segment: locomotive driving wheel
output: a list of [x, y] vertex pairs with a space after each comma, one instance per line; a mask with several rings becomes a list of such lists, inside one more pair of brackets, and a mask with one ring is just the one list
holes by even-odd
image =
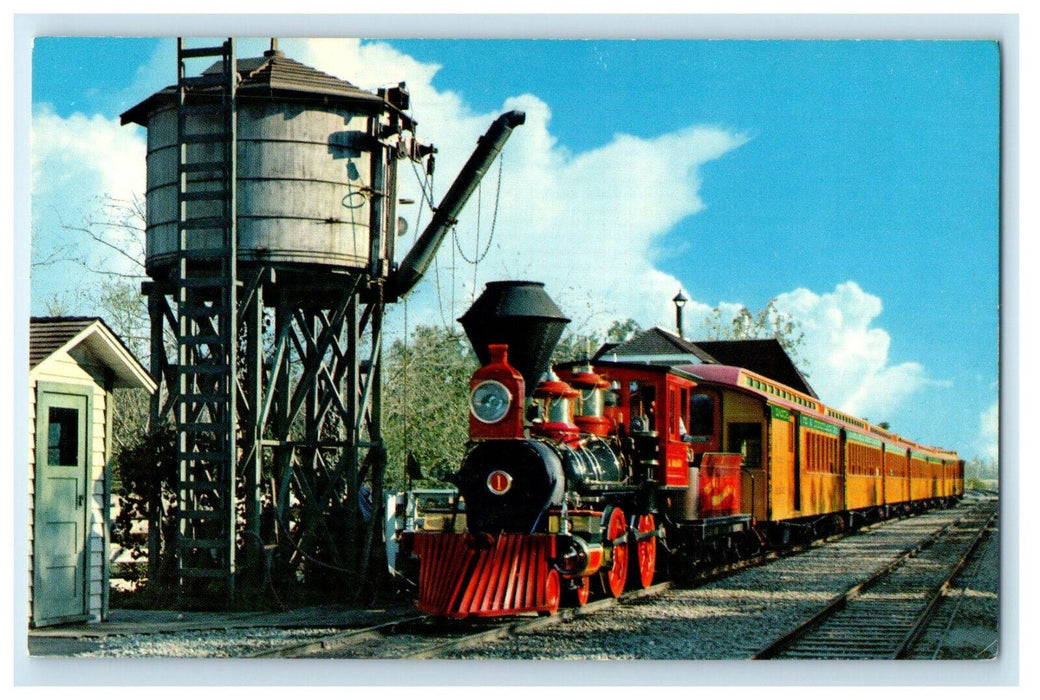
[[631, 545], [631, 553], [636, 565], [630, 571], [631, 583], [645, 589], [652, 584], [656, 567], [656, 526], [653, 515], [648, 513], [634, 518], [633, 527], [635, 538]]
[[558, 571], [552, 568], [548, 574], [545, 581], [545, 599], [548, 610], [541, 611], [543, 615], [554, 615], [559, 609], [561, 590], [561, 579]]
[[626, 541], [627, 527], [625, 516], [621, 508], [609, 508], [604, 514], [605, 527], [604, 542], [612, 544], [611, 555], [611, 567], [600, 572], [601, 580], [605, 592], [616, 598], [620, 596], [624, 590], [627, 577], [629, 553], [629, 549]]
[[571, 585], [566, 590], [567, 603], [575, 607], [581, 607], [588, 603], [591, 590], [591, 581], [589, 576], [582, 576], [571, 581]]

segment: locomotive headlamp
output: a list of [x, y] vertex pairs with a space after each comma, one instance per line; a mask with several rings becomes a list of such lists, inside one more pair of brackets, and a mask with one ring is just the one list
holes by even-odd
[[486, 424], [497, 423], [505, 417], [510, 407], [512, 400], [511, 392], [502, 383], [492, 380], [488, 380], [480, 383], [472, 390], [470, 402], [472, 414], [478, 420]]

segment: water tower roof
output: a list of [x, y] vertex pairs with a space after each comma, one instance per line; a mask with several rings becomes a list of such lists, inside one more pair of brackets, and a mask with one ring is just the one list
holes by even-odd
[[[349, 82], [318, 70], [287, 57], [281, 51], [271, 51], [260, 57], [239, 59], [236, 64], [240, 79], [237, 93], [239, 97], [276, 98], [308, 101], [337, 106], [347, 106], [367, 112], [395, 111], [399, 113], [406, 124], [414, 125], [413, 121], [381, 96], [361, 89]], [[149, 114], [160, 106], [176, 100], [177, 85], [171, 85], [150, 96], [121, 115], [121, 124], [136, 123], [146, 127]], [[219, 61], [205, 70], [204, 74], [220, 73], [221, 67]], [[215, 87], [200, 92], [218, 92]]]

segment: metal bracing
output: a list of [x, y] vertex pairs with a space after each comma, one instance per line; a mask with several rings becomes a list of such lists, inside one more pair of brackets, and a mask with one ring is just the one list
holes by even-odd
[[[368, 278], [360, 273], [329, 296], [328, 306], [299, 306], [296, 295], [280, 289], [281, 302], [274, 305], [274, 335], [271, 341], [269, 370], [259, 408], [265, 464], [271, 464], [269, 482], [276, 537], [281, 560], [292, 562], [293, 571], [301, 567], [312, 583], [334, 578], [353, 588], [364, 568], [359, 561], [364, 550], [358, 545], [365, 530], [359, 515], [359, 499], [363, 477], [358, 467], [379, 440], [376, 424], [379, 398], [373, 387], [379, 376], [369, 369], [378, 365], [381, 337], [369, 320], [382, 317], [381, 300], [370, 303], [359, 313], [359, 285]], [[368, 352], [367, 362], [359, 361], [363, 345]]]

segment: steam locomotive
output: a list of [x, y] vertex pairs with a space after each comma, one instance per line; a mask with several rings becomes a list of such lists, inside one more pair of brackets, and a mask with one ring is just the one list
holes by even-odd
[[434, 615], [456, 618], [556, 612], [563, 598], [575, 606], [587, 603], [594, 584], [607, 595], [619, 597], [626, 588], [648, 588], [659, 574], [659, 553], [667, 552], [674, 572], [717, 557], [734, 556], [798, 534], [814, 534], [902, 512], [950, 503], [963, 493], [963, 464], [953, 452], [922, 446], [823, 405], [816, 398], [743, 368], [706, 364], [652, 364], [600, 360], [564, 364], [549, 370], [549, 359], [568, 321], [537, 282], [492, 282], [460, 320], [482, 364], [470, 381], [469, 442], [452, 491], [398, 497], [388, 510], [391, 539], [399, 546], [396, 561], [418, 560], [418, 608]]

